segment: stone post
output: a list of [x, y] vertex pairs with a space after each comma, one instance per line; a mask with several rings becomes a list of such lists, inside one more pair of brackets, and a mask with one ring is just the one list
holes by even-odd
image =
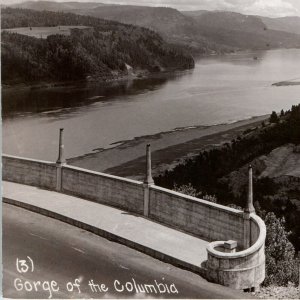
[[255, 210], [253, 204], [253, 177], [252, 166], [250, 165], [248, 169], [248, 194], [246, 206], [244, 209], [244, 215], [243, 213], [244, 219], [244, 249], [250, 248], [251, 244], [251, 232], [250, 215], [251, 213], [255, 213]]
[[146, 149], [146, 173], [145, 178], [143, 183], [144, 191], [144, 216], [148, 217], [149, 215], [149, 210], [150, 192], [150, 186], [154, 184], [154, 181], [152, 177], [151, 162], [151, 153], [150, 144], [147, 144]]
[[57, 175], [56, 182], [56, 189], [57, 191], [61, 191], [62, 185], [62, 168], [66, 163], [66, 161], [64, 155], [64, 148], [63, 137], [63, 133], [64, 129], [62, 128], [60, 128], [59, 137], [59, 151], [58, 158], [56, 162]]
[[146, 176], [144, 180], [144, 183], [149, 184], [153, 184], [154, 182], [152, 177], [151, 162], [151, 151], [150, 144], [147, 144], [146, 149]]
[[247, 205], [245, 209], [245, 212], [248, 213], [255, 213], [255, 210], [253, 204], [253, 177], [252, 166], [250, 165], [248, 169], [249, 174], [248, 187], [248, 198]]
[[62, 128], [60, 128], [59, 137], [59, 149], [58, 160], [57, 158], [56, 164], [62, 164], [66, 163], [64, 156], [64, 150], [63, 137], [63, 133], [64, 129]]

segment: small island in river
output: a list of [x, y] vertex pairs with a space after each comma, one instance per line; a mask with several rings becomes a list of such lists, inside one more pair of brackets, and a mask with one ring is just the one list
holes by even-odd
[[272, 86], [291, 86], [300, 85], [300, 82], [298, 78], [296, 82], [296, 79], [294, 82], [293, 80], [287, 81], [283, 81], [272, 84]]

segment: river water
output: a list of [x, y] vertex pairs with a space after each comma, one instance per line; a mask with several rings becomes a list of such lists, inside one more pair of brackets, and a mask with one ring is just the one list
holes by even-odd
[[300, 50], [273, 50], [264, 52], [244, 53], [203, 58], [196, 61], [195, 69], [173, 75], [168, 74], [148, 79], [131, 80], [110, 84], [78, 84], [60, 88], [50, 88], [30, 90], [26, 89], [11, 89], [2, 91], [3, 139], [3, 153], [39, 159], [53, 160], [57, 158], [58, 131], [60, 127], [65, 127], [65, 145], [67, 158], [90, 153], [96, 149], [112, 147], [114, 143], [140, 136], [149, 135], [182, 127], [227, 123], [284, 109], [288, 109], [294, 104], [300, 103], [300, 86], [285, 86], [281, 87], [271, 86], [275, 82], [300, 79]]

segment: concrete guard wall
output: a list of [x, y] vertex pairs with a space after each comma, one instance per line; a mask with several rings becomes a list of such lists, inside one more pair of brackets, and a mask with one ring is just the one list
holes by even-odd
[[[61, 166], [61, 192], [104, 204], [117, 207], [131, 212], [143, 214], [143, 185], [141, 182], [83, 169], [66, 165]], [[56, 190], [57, 186], [57, 165], [51, 162], [28, 159], [6, 155], [2, 155], [3, 171], [3, 180], [29, 185], [51, 190]]]
[[209, 244], [207, 248], [208, 258], [206, 266], [207, 268], [207, 278], [214, 282], [237, 289], [241, 289], [258, 288], [260, 284], [264, 281], [265, 275], [265, 253], [264, 249], [266, 234], [266, 228], [264, 222], [256, 215], [253, 212], [250, 216], [251, 239], [253, 240], [253, 244], [245, 250], [234, 253], [225, 253], [221, 251], [225, 241], [216, 241]]
[[237, 241], [240, 248], [243, 247], [244, 228], [243, 212], [238, 210], [227, 207], [186, 195], [156, 186], [150, 186], [150, 218], [154, 219], [162, 223], [172, 226], [210, 241], [221, 240], [227, 240], [232, 239]]
[[[29, 185], [73, 195], [85, 199], [120, 208], [124, 210], [147, 216], [152, 219], [207, 240], [211, 242], [207, 248], [208, 260], [202, 268], [206, 269], [207, 279], [237, 289], [245, 289], [258, 286], [265, 278], [265, 264], [264, 245], [266, 234], [265, 224], [259, 217], [252, 213], [246, 219], [243, 212], [238, 210], [189, 196], [153, 185], [145, 185], [141, 182], [71, 166], [67, 165], [58, 166], [54, 163], [11, 156], [3, 154], [2, 158], [3, 168], [3, 180]], [[236, 253], [225, 253], [220, 250], [226, 240], [236, 240], [238, 245]], [[251, 246], [244, 250], [245, 236], [249, 236]]]
[[[236, 289], [241, 289], [258, 288], [265, 278], [265, 256], [264, 247], [266, 235], [266, 228], [264, 222], [254, 213], [247, 216], [241, 211], [199, 199], [156, 186], [150, 186], [150, 218], [195, 235], [213, 242], [210, 243], [207, 249], [208, 257], [206, 264], [202, 267], [206, 268], [206, 278], [216, 283]], [[237, 241], [237, 252], [231, 253], [225, 253], [223, 246], [227, 240], [233, 240]], [[250, 247], [244, 250], [245, 237], [249, 237]]]
[[118, 207], [135, 213], [142, 214], [143, 212], [143, 184], [140, 182], [124, 178], [114, 176], [106, 174], [69, 166], [62, 167], [62, 192], [104, 204]]
[[36, 186], [47, 189], [54, 190], [56, 187], [56, 178], [57, 174], [56, 167], [55, 163], [44, 161], [39, 160], [35, 160], [7, 155], [2, 155], [2, 178], [5, 180], [23, 184], [28, 185]]

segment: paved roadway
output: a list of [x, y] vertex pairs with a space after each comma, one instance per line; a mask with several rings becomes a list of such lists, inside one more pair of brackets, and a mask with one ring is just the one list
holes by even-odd
[[[110, 241], [83, 230], [50, 218], [7, 204], [3, 204], [3, 289], [4, 297], [15, 298], [47, 298], [51, 296], [55, 298], [152, 298], [244, 298], [248, 295], [220, 286], [209, 283], [196, 274], [177, 268], [119, 244]], [[136, 293], [132, 278], [138, 284], [155, 284], [158, 293]], [[26, 259], [30, 266], [30, 261], [27, 256], [33, 260], [34, 270], [30, 269], [26, 272], [19, 273], [16, 266], [16, 260]], [[167, 286], [175, 291], [174, 285], [179, 294], [160, 293], [154, 280]], [[101, 287], [101, 283], [106, 285], [101, 292], [92, 292], [88, 284], [91, 279]], [[133, 286], [133, 292], [117, 292], [114, 286], [115, 279], [121, 283], [115, 287], [121, 290], [123, 285], [130, 282], [127, 286], [130, 291]], [[67, 292], [67, 283], [76, 279], [80, 284], [80, 294], [75, 286], [68, 285], [74, 292]], [[56, 280], [57, 286], [53, 284], [53, 290], [49, 293], [47, 281]], [[25, 270], [27, 266], [19, 264], [19, 271]], [[36, 284], [36, 292], [34, 286], [34, 281], [42, 281]], [[160, 285], [162, 291], [167, 288]], [[16, 278], [16, 286], [13, 285]]]

